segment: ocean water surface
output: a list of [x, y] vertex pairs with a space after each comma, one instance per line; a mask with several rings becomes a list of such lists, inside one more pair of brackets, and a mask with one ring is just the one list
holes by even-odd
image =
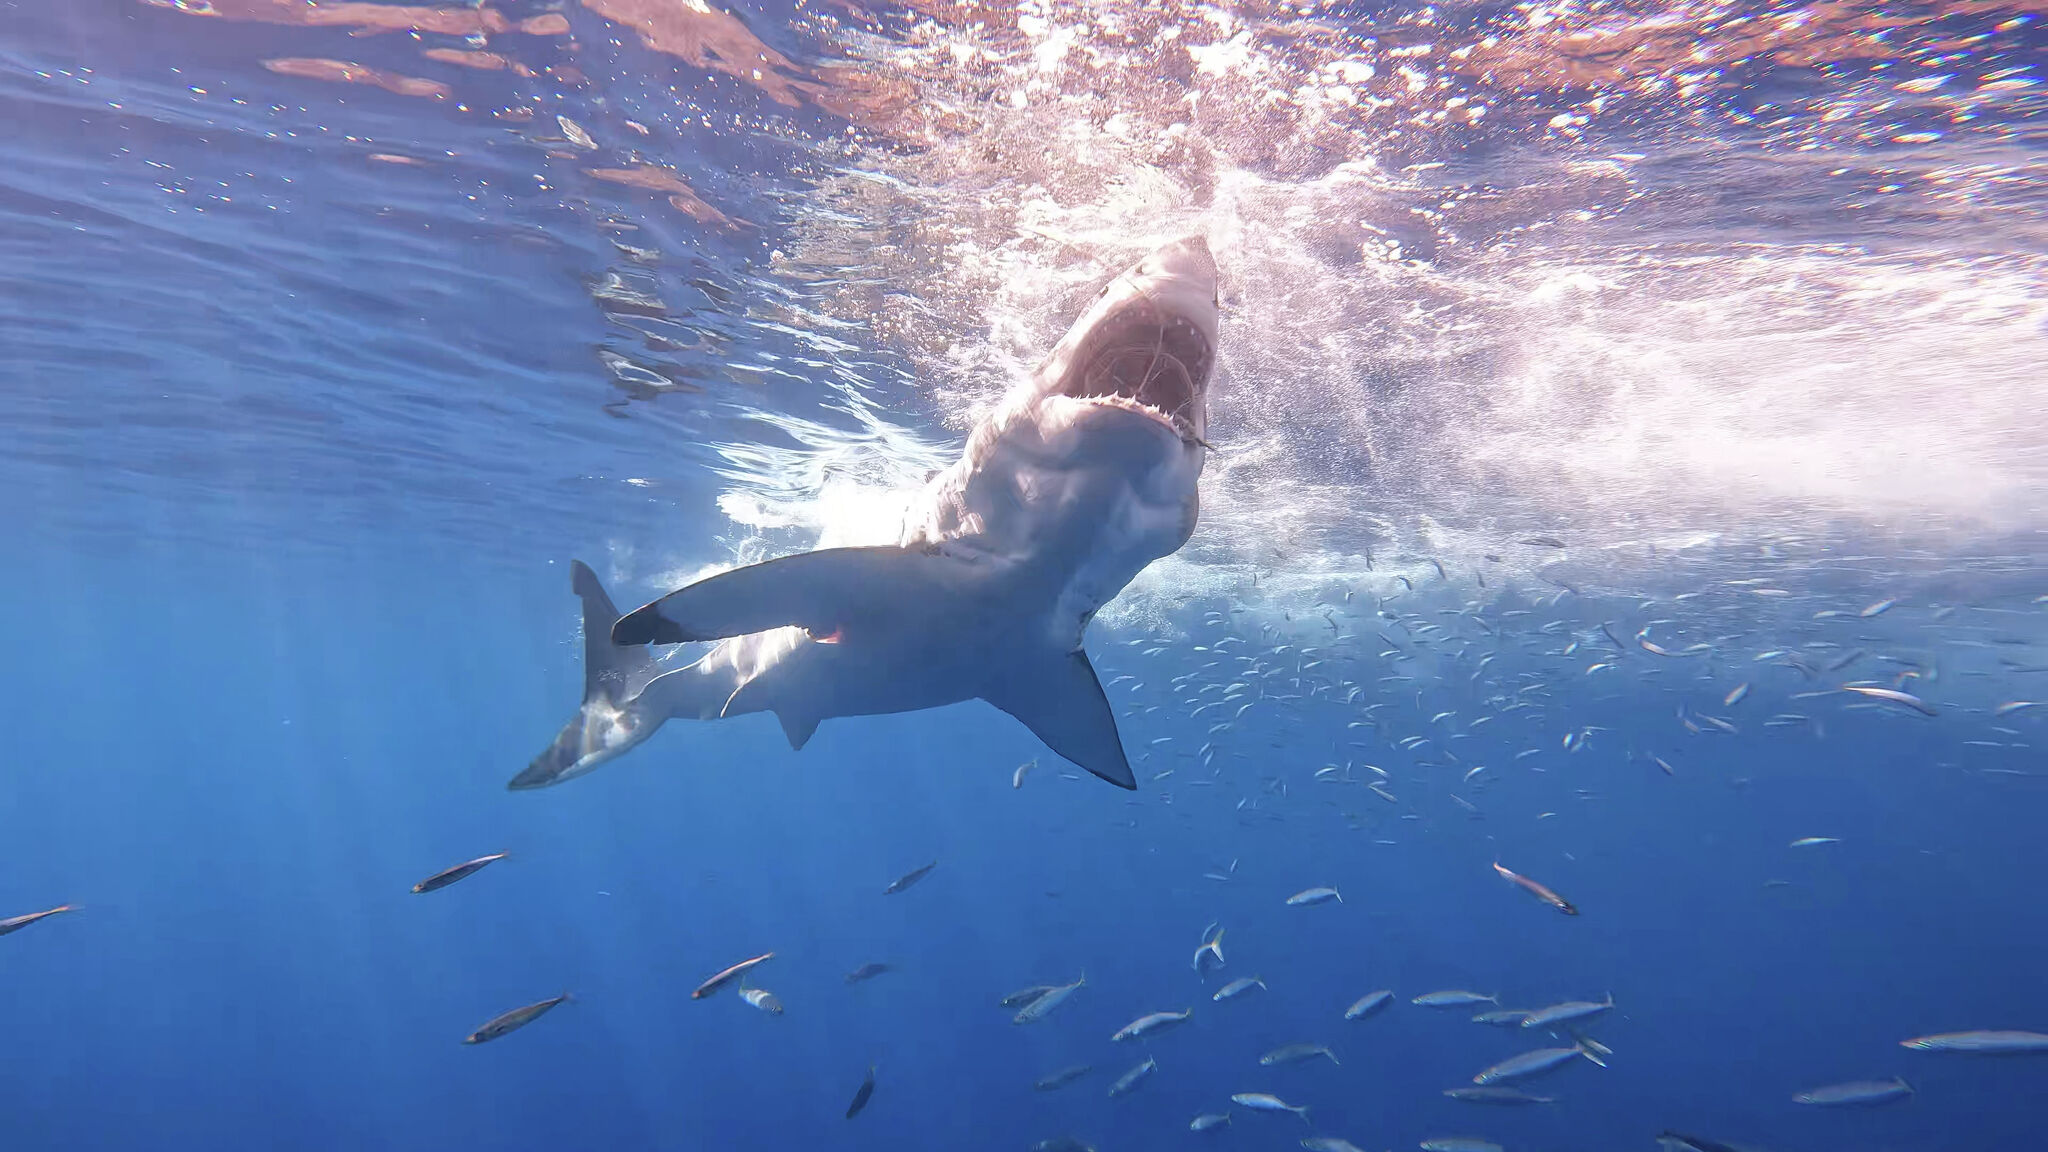
[[[1975, 1029], [2048, 1033], [2048, 837], [2048, 95], [2042, 9], [2019, 0], [1887, 5], [952, 2], [0, 0], [0, 636], [0, 918], [76, 906], [0, 936], [10, 1011], [0, 1073], [8, 1149], [1292, 1148], [1319, 1136], [1366, 1148], [1616, 1149], [1935, 1150], [2039, 1147], [2048, 1054], [1923, 1051], [1902, 1041]], [[1086, 636], [1140, 785], [1126, 793], [1087, 776], [987, 704], [829, 722], [797, 753], [767, 716], [676, 724], [590, 776], [532, 792], [505, 789], [577, 706], [584, 653], [569, 561], [584, 559], [626, 607], [719, 569], [844, 541], [892, 539], [908, 498], [1121, 267], [1190, 233], [1216, 253], [1223, 309], [1198, 531], [1106, 608]], [[1586, 1041], [1591, 1054], [1517, 1084], [1548, 1102], [1501, 1106], [1445, 1096], [1513, 1055]], [[1518, 1008], [1613, 1000], [1570, 1028], [1499, 1028], [1413, 999], [1450, 989]], [[728, 964], [773, 951], [748, 978], [785, 1011], [691, 991]], [[1901, 1077], [1911, 1093], [1850, 1108], [1795, 1102], [1814, 1088]], [[573, 999], [487, 1045], [461, 1041], [498, 1013], [567, 993]], [[1055, 1012], [1020, 1026], [1005, 994], [1086, 979]], [[438, 869], [495, 852], [509, 856], [438, 892], [409, 890]], [[1133, 1041], [1110, 1036], [1145, 1013], [1192, 1009], [1185, 1024]], [[1288, 1044], [1327, 1045], [1332, 1058], [1261, 1064]], [[1554, 890], [1571, 916], [1501, 877], [1497, 865]], [[1157, 1071], [1115, 1099], [1109, 1083], [1149, 1058]], [[1393, 1003], [1356, 1021], [1345, 1008], [1381, 988]], [[1231, 1102], [1271, 1092], [1306, 1118]], [[1219, 929], [1222, 968], [1194, 963]]]

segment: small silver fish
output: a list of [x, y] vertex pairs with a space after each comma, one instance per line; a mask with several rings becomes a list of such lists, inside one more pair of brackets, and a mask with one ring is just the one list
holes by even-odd
[[1231, 1116], [1228, 1112], [1203, 1114], [1196, 1116], [1189, 1124], [1189, 1131], [1200, 1132], [1212, 1130], [1229, 1124]]
[[2048, 1051], [2048, 1034], [2025, 1031], [1997, 1030], [1981, 1030], [1929, 1035], [1901, 1041], [1901, 1046], [1922, 1051], [2001, 1053]]
[[1015, 1007], [1035, 1000], [1046, 993], [1051, 991], [1057, 986], [1047, 985], [1035, 985], [1017, 991], [1004, 996], [999, 1003], [1004, 1007]]
[[1298, 1043], [1283, 1046], [1268, 1052], [1261, 1056], [1259, 1062], [1263, 1066], [1277, 1066], [1303, 1062], [1319, 1056], [1327, 1058], [1333, 1064], [1340, 1063], [1332, 1051], [1324, 1044]]
[[1903, 1098], [1914, 1091], [1902, 1077], [1890, 1080], [1850, 1082], [1826, 1086], [1797, 1094], [1792, 1098], [1796, 1103], [1819, 1106], [1864, 1106], [1884, 1103]]
[[771, 1015], [781, 1015], [784, 1011], [782, 1003], [770, 992], [764, 989], [743, 987], [739, 991], [740, 997], [752, 1006]]
[[1036, 768], [1037, 760], [1033, 759], [1018, 766], [1013, 773], [1013, 789], [1020, 789], [1025, 778], [1031, 769]]
[[1536, 1096], [1517, 1088], [1492, 1086], [1475, 1086], [1446, 1089], [1444, 1096], [1460, 1101], [1508, 1105], [1513, 1104], [1546, 1104], [1555, 1102], [1556, 1097]]
[[1361, 997], [1346, 1009], [1343, 1015], [1344, 1020], [1357, 1020], [1372, 1014], [1383, 1008], [1392, 1001], [1394, 994], [1389, 990], [1378, 990]]
[[1292, 1112], [1301, 1118], [1305, 1123], [1309, 1123], [1307, 1107], [1289, 1105], [1276, 1096], [1266, 1093], [1237, 1093], [1230, 1098], [1234, 1103], [1255, 1111], [1274, 1112]]
[[771, 951], [735, 964], [723, 970], [706, 980], [691, 993], [692, 999], [701, 999], [705, 998], [727, 983], [743, 975], [756, 966], [772, 958], [775, 953]]
[[472, 1045], [493, 1040], [528, 1024], [559, 1004], [570, 999], [570, 994], [566, 994], [511, 1010], [491, 1019], [464, 1039], [464, 1043]]
[[908, 889], [917, 883], [936, 868], [937, 860], [901, 876], [892, 882], [884, 889], [884, 894], [896, 894]]
[[1585, 1042], [1569, 1047], [1539, 1049], [1523, 1053], [1491, 1066], [1473, 1077], [1473, 1083], [1481, 1086], [1531, 1077], [1556, 1068], [1576, 1057], [1583, 1056], [1596, 1063], [1602, 1063], [1594, 1051]]
[[1050, 1073], [1034, 1082], [1034, 1089], [1043, 1092], [1056, 1090], [1081, 1078], [1093, 1071], [1093, 1065], [1081, 1064], [1062, 1068]]
[[1611, 994], [1604, 1002], [1567, 1002], [1554, 1005], [1530, 1013], [1521, 1026], [1525, 1028], [1543, 1028], [1590, 1017], [1609, 1010], [1614, 1006]]
[[1463, 990], [1445, 990], [1423, 994], [1416, 997], [1410, 1002], [1417, 1006], [1445, 1008], [1466, 1006], [1479, 1003], [1489, 1003], [1498, 1004], [1498, 997], [1494, 995], [1485, 995]]
[[1117, 1079], [1108, 1089], [1108, 1096], [1114, 1099], [1128, 1094], [1157, 1070], [1156, 1059], [1148, 1057], [1145, 1061], [1136, 1066]]
[[1212, 1001], [1220, 1002], [1238, 997], [1254, 987], [1265, 989], [1262, 979], [1255, 976], [1236, 979], [1219, 989], [1212, 997]]
[[1300, 1142], [1302, 1147], [1310, 1152], [1364, 1152], [1364, 1150], [1344, 1139], [1333, 1137], [1314, 1136], [1305, 1138]]
[[1875, 699], [1908, 707], [1928, 716], [1938, 716], [1937, 710], [1918, 697], [1898, 690], [1871, 686], [1844, 685], [1841, 690], [1866, 696]]
[[10, 934], [46, 918], [63, 913], [77, 911], [77, 906], [65, 904], [47, 910], [19, 915], [0, 921], [0, 936]]
[[1424, 1140], [1419, 1146], [1424, 1152], [1504, 1152], [1503, 1145], [1475, 1137], [1438, 1137]]
[[1578, 916], [1578, 910], [1573, 904], [1565, 900], [1548, 887], [1530, 878], [1514, 872], [1495, 862], [1492, 868], [1503, 878], [1528, 892], [1536, 898], [1570, 916]]
[[1285, 902], [1289, 906], [1311, 906], [1333, 901], [1342, 903], [1342, 899], [1338, 890], [1332, 887], [1313, 887], [1299, 892], [1289, 897]]
[[871, 962], [862, 965], [845, 976], [845, 983], [850, 985], [867, 981], [893, 970], [893, 965], [881, 962]]
[[449, 867], [416, 883], [411, 890], [416, 895], [438, 890], [465, 878], [493, 862], [506, 858], [506, 852], [477, 858]]
[[1473, 1022], [1501, 1027], [1516, 1027], [1523, 1026], [1531, 1013], [1525, 1010], [1512, 1010], [1502, 1009], [1480, 1013], [1472, 1017]]
[[863, 1081], [859, 1087], [844, 1113], [846, 1119], [853, 1119], [866, 1107], [872, 1096], [875, 1086], [876, 1065], [870, 1064]]
[[1042, 1019], [1062, 1004], [1078, 989], [1085, 986], [1085, 972], [1074, 983], [1049, 989], [1022, 1006], [1013, 1018], [1013, 1023], [1023, 1025]]
[[1115, 1033], [1110, 1039], [1117, 1042], [1139, 1038], [1175, 1027], [1188, 1019], [1192, 1012], [1191, 1008], [1179, 1012], [1165, 1011], [1151, 1013], [1134, 1020]]
[[1194, 970], [1201, 974], [1213, 969], [1223, 967], [1226, 963], [1221, 946], [1221, 941], [1226, 930], [1218, 928], [1212, 936], [1206, 936], [1203, 942], [1194, 953], [1192, 963]]

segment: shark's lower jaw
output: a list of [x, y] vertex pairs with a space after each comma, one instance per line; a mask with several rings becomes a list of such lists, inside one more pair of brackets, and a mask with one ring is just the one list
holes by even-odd
[[1105, 350], [1090, 363], [1079, 386], [1068, 394], [1080, 397], [1120, 396], [1172, 417], [1194, 403], [1197, 390], [1191, 370], [1182, 357], [1191, 353], [1200, 356], [1200, 348], [1177, 347], [1170, 350], [1163, 341], [1151, 344], [1129, 344]]
[[1207, 446], [1193, 418], [1196, 407], [1195, 402], [1187, 402], [1169, 410], [1141, 400], [1117, 395], [1081, 397], [1083, 403], [1135, 413], [1154, 421], [1186, 444]]

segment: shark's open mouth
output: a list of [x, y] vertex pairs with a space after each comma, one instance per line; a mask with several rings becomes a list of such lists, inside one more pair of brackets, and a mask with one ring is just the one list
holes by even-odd
[[1134, 323], [1116, 324], [1116, 330], [1084, 351], [1081, 370], [1070, 375], [1065, 394], [1077, 398], [1124, 398], [1154, 412], [1185, 435], [1194, 435], [1201, 387], [1213, 363], [1213, 352], [1207, 339], [1195, 325], [1177, 316], [1161, 322], [1150, 316], [1131, 316]]

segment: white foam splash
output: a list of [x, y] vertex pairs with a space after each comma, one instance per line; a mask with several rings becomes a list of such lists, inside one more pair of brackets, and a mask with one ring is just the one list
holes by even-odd
[[[803, 220], [792, 263], [835, 260], [849, 235], [887, 229], [897, 241], [875, 259], [889, 293], [846, 292], [832, 306], [891, 333], [954, 432], [975, 421], [1056, 337], [1090, 291], [1149, 245], [1194, 229], [1207, 233], [1225, 276], [1226, 311], [1200, 534], [1185, 555], [1139, 585], [1156, 593], [1246, 588], [1251, 575], [1304, 590], [1366, 572], [1365, 552], [1414, 567], [1427, 555], [1457, 569], [1526, 576], [1544, 560], [1502, 546], [1535, 530], [1567, 537], [1577, 556], [1617, 555], [1659, 540], [1712, 540], [1727, 548], [1835, 533], [1915, 536], [1959, 547], [2048, 525], [2048, 422], [2038, 418], [2041, 363], [2048, 363], [2048, 262], [2036, 255], [1977, 256], [1960, 230], [1889, 250], [1693, 225], [1683, 211], [1687, 189], [1629, 156], [1558, 153], [1542, 142], [1484, 165], [1387, 168], [1378, 154], [1402, 132], [1485, 115], [1487, 101], [1446, 65], [1446, 45], [1392, 48], [1198, 7], [1164, 18], [1150, 40], [1104, 32], [1141, 19], [1131, 5], [1042, 3], [1008, 32], [927, 22], [900, 46], [865, 48], [948, 116], [922, 150], [872, 149], [826, 186], [861, 185], [855, 225], [841, 196], [832, 216]], [[869, 521], [871, 493], [828, 485], [817, 457], [903, 474], [930, 455], [932, 438], [903, 435], [735, 461], [727, 515], [761, 530]], [[1131, 83], [1174, 73], [1184, 84]]]

